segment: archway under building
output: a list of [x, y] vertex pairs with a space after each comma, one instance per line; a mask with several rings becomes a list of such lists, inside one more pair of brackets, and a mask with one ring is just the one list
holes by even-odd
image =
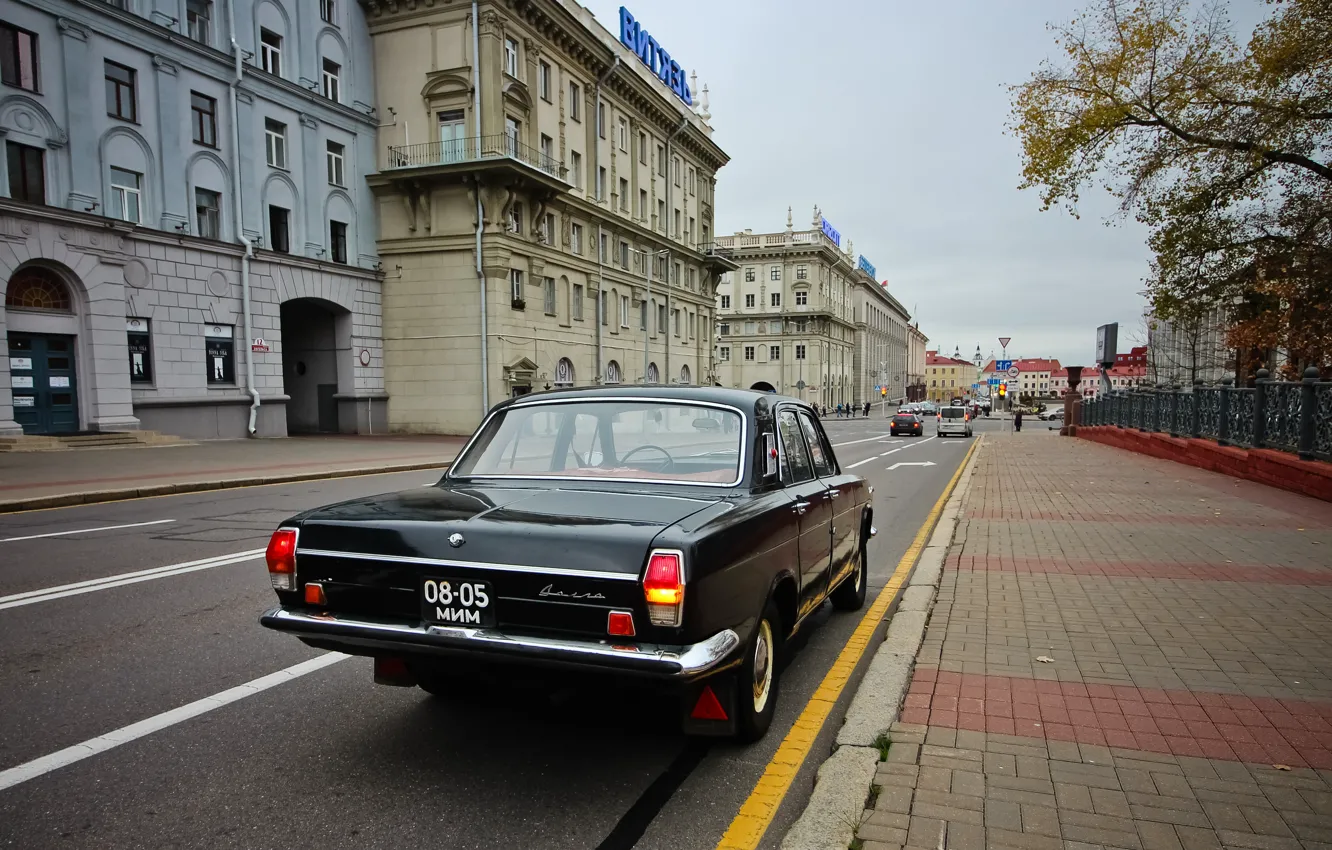
[[[284, 391], [288, 398], [286, 412], [288, 433], [336, 433], [341, 431], [339, 417], [339, 395], [351, 392], [353, 387], [352, 316], [346, 309], [332, 302], [317, 298], [298, 298], [281, 303], [280, 308]], [[347, 430], [355, 430], [349, 421]]]
[[80, 358], [78, 302], [68, 269], [31, 264], [16, 270], [5, 285], [5, 323], [14, 419], [26, 435], [74, 434], [80, 432], [81, 421], [86, 421], [80, 404], [77, 362]]
[[769, 383], [764, 381], [760, 381], [751, 385], [750, 389], [752, 390], [769, 393], [776, 393], [776, 389]]

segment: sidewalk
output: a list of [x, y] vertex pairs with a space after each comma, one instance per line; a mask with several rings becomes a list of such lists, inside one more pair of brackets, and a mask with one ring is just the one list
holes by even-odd
[[446, 466], [462, 447], [465, 437], [421, 436], [328, 436], [274, 439], [205, 441], [182, 446], [0, 454], [0, 512], [95, 502], [121, 498], [330, 477], [358, 472], [393, 471]]
[[980, 449], [907, 694], [857, 839], [862, 850], [907, 846], [934, 848], [1332, 848], [1332, 505], [1212, 473], [1082, 441], [1024, 433], [988, 434]]

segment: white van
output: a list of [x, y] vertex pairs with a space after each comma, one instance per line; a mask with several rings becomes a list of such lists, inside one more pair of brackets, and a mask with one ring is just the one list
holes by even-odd
[[966, 437], [972, 437], [972, 428], [968, 411], [964, 406], [957, 405], [939, 408], [937, 419], [937, 436], [941, 438], [947, 436], [956, 435]]

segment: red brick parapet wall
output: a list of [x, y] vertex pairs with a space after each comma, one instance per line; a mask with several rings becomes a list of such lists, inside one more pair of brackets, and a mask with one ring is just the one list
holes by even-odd
[[1265, 484], [1327, 501], [1332, 501], [1332, 464], [1302, 460], [1289, 453], [1265, 449], [1248, 450], [1231, 446], [1221, 446], [1210, 440], [1172, 437], [1166, 434], [1112, 426], [1080, 426], [1076, 436], [1096, 442]]

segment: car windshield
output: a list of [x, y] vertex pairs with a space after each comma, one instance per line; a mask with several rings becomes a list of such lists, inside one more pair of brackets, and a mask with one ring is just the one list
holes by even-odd
[[451, 468], [451, 477], [578, 478], [734, 485], [741, 479], [742, 419], [735, 410], [684, 403], [626, 400], [576, 400], [567, 402], [515, 405], [488, 419], [474, 443]]
[[942, 419], [957, 420], [963, 419], [965, 415], [964, 409], [960, 407], [941, 408], [940, 415]]

